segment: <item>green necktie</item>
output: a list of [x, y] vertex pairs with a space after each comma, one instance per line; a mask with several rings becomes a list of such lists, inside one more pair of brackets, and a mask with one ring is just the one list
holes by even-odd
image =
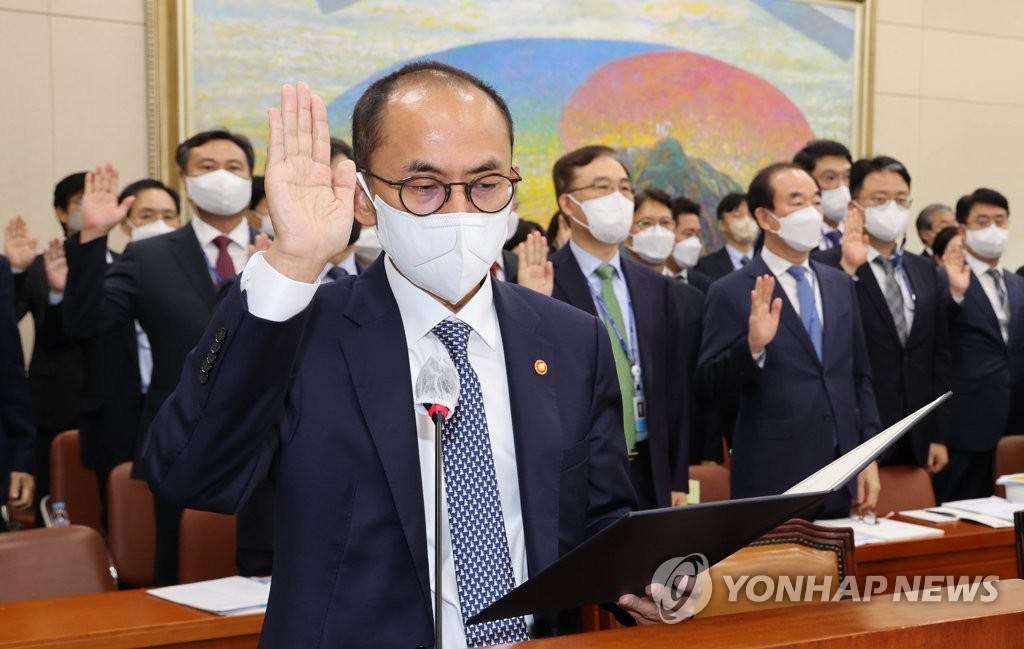
[[[610, 337], [623, 407], [623, 425], [627, 450], [629, 453], [634, 451], [636, 436], [636, 423], [634, 417], [634, 379], [630, 362], [625, 350], [610, 321], [602, 317]], [[609, 315], [624, 338], [624, 342], [629, 343], [620, 306], [611, 281], [616, 269], [612, 265], [605, 264], [598, 267], [596, 271], [601, 280], [601, 298], [608, 313], [602, 315]]]

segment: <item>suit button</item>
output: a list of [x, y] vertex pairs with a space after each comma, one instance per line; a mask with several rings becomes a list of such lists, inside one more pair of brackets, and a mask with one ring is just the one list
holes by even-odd
[[825, 413], [823, 416], [823, 420], [826, 422], [832, 422], [833, 418], [832, 414], [830, 413]]
[[216, 333], [214, 339], [216, 342], [221, 343], [225, 340], [227, 332], [225, 328], [221, 326]]
[[205, 357], [205, 362], [212, 365], [215, 361], [217, 357], [217, 354], [212, 352]]
[[205, 372], [201, 372], [198, 379], [200, 384], [205, 384], [207, 383], [209, 379], [209, 375]]
[[210, 371], [213, 367], [212, 363], [204, 362], [201, 366], [201, 372], [205, 374], [206, 373], [210, 372]]
[[222, 346], [220, 342], [215, 341], [211, 344], [210, 350], [213, 354], [219, 352]]

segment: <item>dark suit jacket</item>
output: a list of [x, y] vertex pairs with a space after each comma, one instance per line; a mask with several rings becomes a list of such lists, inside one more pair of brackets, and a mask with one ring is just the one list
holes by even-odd
[[[857, 294], [872, 372], [872, 381], [882, 425], [886, 428], [950, 390], [950, 364], [949, 331], [944, 295], [948, 295], [948, 283], [932, 260], [904, 252], [902, 260], [915, 297], [913, 323], [905, 347], [901, 345], [882, 289], [868, 264], [864, 264], [857, 272]], [[950, 409], [944, 403], [936, 412], [914, 426], [908, 434], [917, 464], [925, 466], [929, 443], [948, 443]], [[833, 248], [815, 256], [822, 261], [840, 269], [841, 248]]]
[[687, 284], [692, 287], [706, 294], [713, 280], [711, 277], [701, 272], [695, 268], [692, 268], [687, 271]]
[[[659, 507], [669, 506], [671, 491], [688, 491], [689, 427], [693, 413], [691, 407], [692, 382], [696, 345], [700, 337], [701, 297], [698, 291], [626, 259], [621, 259], [623, 272], [633, 305], [639, 348], [641, 372], [647, 409], [648, 434], [654, 491]], [[570, 247], [565, 246], [551, 257], [554, 267], [554, 297], [596, 317], [597, 313], [591, 291]], [[614, 361], [609, 348], [609, 363]]]
[[153, 358], [153, 371], [140, 422], [140, 430], [145, 431], [161, 405], [177, 384], [185, 358], [200, 338], [213, 312], [216, 295], [207, 260], [191, 226], [185, 226], [171, 233], [129, 244], [120, 258], [108, 267], [105, 261], [106, 238], [102, 238], [82, 245], [77, 235], [70, 237], [65, 244], [69, 268], [68, 280], [63, 305], [66, 330], [82, 337], [94, 337], [124, 326], [137, 319], [149, 336]]
[[[154, 422], [142, 460], [152, 487], [161, 495], [183, 505], [228, 512], [236, 510], [267, 473], [274, 475], [278, 520], [273, 584], [261, 645], [269, 647], [432, 646], [433, 632], [424, 513], [408, 353], [400, 314], [380, 258], [365, 273], [320, 287], [309, 309], [281, 324], [248, 315], [239, 291], [226, 297], [186, 364], [179, 386]], [[516, 285], [494, 281], [494, 298], [507, 366], [528, 564], [535, 575], [590, 535], [624, 515], [633, 503], [621, 426], [621, 408], [607, 334], [598, 320]], [[547, 375], [534, 372], [537, 358], [548, 362]], [[402, 592], [401, 606], [386, 605]]]
[[83, 358], [77, 340], [65, 335], [61, 315], [61, 305], [49, 305], [49, 286], [46, 276], [43, 256], [39, 254], [25, 271], [14, 275], [14, 296], [16, 307], [16, 317], [19, 321], [26, 313], [31, 312], [35, 327], [35, 335], [29, 369], [29, 382], [36, 426], [51, 435], [76, 427], [79, 395], [83, 384]]
[[35, 472], [35, 429], [33, 421], [30, 392], [24, 369], [24, 359], [14, 306], [14, 292], [10, 265], [6, 257], [0, 256], [0, 492], [5, 502], [8, 491], [10, 471]]
[[779, 494], [836, 458], [832, 435], [837, 435], [840, 452], [845, 453], [881, 430], [872, 386], [869, 360], [853, 281], [842, 272], [812, 260], [811, 265], [819, 284], [823, 305], [823, 364], [819, 359], [797, 313], [777, 283], [774, 295], [784, 301], [776, 338], [767, 346], [764, 368], [757, 367], [747, 342], [751, 292], [757, 277], [771, 272], [759, 256], [744, 268], [714, 283], [706, 297], [702, 347], [697, 375], [703, 399], [735, 398], [738, 409], [732, 440], [731, 484], [733, 498]]
[[1009, 343], [1004, 342], [995, 313], [978, 277], [972, 273], [969, 287], [961, 306], [950, 301], [949, 311], [953, 366], [952, 371], [952, 431], [949, 444], [951, 449], [975, 452], [991, 452], [1004, 434], [1019, 434], [1024, 410], [1024, 279], [1004, 270], [1003, 275], [1011, 311]]
[[518, 256], [512, 251], [502, 249], [503, 265], [503, 269], [505, 277], [505, 281], [512, 283], [517, 283], [518, 279]]
[[695, 267], [697, 271], [709, 277], [714, 281], [733, 272], [734, 268], [727, 249], [724, 246], [717, 251], [705, 255], [699, 259]]

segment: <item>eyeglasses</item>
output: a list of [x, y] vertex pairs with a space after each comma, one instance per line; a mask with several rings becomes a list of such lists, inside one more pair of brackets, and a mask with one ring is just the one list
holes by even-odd
[[496, 213], [502, 211], [513, 199], [515, 186], [523, 179], [517, 174], [511, 177], [496, 173], [487, 174], [469, 182], [458, 182], [444, 183], [437, 179], [427, 176], [413, 176], [397, 181], [385, 179], [366, 169], [361, 169], [360, 172], [391, 186], [399, 188], [399, 199], [405, 210], [417, 216], [426, 216], [437, 212], [450, 199], [453, 186], [462, 186], [469, 201], [479, 211], [485, 213]]
[[659, 225], [664, 228], [670, 230], [674, 230], [675, 224], [674, 220], [670, 217], [665, 219], [661, 219], [645, 218], [635, 221], [634, 224], [640, 231], [645, 230]]
[[617, 184], [607, 179], [598, 179], [592, 184], [567, 190], [566, 193], [572, 193], [588, 189], [594, 190], [598, 195], [602, 196], [609, 195], [616, 190], [627, 197], [632, 198], [635, 193], [635, 187], [630, 181], [624, 181]]
[[892, 198], [885, 196], [875, 196], [873, 197], [868, 197], [855, 201], [860, 205], [864, 207], [878, 207], [886, 205], [890, 202], [894, 202], [898, 205], [909, 210], [914, 200], [909, 196], [899, 196]]

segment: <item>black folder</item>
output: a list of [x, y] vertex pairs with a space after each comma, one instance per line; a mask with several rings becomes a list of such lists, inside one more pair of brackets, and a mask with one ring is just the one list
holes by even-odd
[[947, 393], [839, 458], [783, 494], [629, 513], [499, 599], [468, 620], [472, 624], [544, 611], [568, 609], [588, 604], [615, 602], [622, 594], [641, 593], [651, 583], [656, 571], [669, 559], [703, 555], [693, 562], [702, 570], [710, 567], [784, 522], [815, 505], [836, 489], [841, 488], [915, 424], [952, 394]]

